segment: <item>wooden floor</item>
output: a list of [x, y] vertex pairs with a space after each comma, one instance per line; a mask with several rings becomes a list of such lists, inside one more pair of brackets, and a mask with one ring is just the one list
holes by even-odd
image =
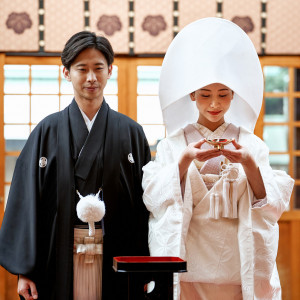
[[[283, 300], [300, 300], [300, 220], [284, 220], [287, 218], [283, 218], [279, 223], [280, 234], [279, 247], [277, 259], [278, 268], [282, 287], [282, 292]], [[0, 267], [0, 300], [19, 300], [18, 296], [16, 292], [17, 286], [17, 277], [10, 274]]]

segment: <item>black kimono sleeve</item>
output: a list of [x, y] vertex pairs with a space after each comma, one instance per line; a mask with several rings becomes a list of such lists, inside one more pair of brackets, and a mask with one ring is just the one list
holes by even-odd
[[135, 193], [136, 205], [137, 209], [136, 216], [138, 219], [138, 223], [137, 221], [138, 226], [136, 230], [138, 234], [137, 239], [140, 249], [144, 249], [142, 250], [143, 255], [149, 255], [148, 240], [148, 227], [149, 213], [144, 204], [142, 197], [143, 193], [142, 184], [142, 179], [143, 173], [142, 169], [144, 165], [145, 165], [150, 161], [151, 157], [149, 145], [142, 128], [140, 128], [140, 139], [139, 139], [136, 151], [137, 155], [134, 156], [137, 158], [136, 166], [135, 179]]
[[[52, 226], [48, 216], [55, 213], [55, 208], [50, 206], [48, 197], [52, 197], [56, 192], [54, 178], [48, 186], [44, 185], [45, 177], [52, 177], [51, 170], [51, 163], [53, 166], [53, 160], [54, 154], [48, 155], [48, 148], [52, 148], [55, 143], [55, 135], [52, 137], [48, 130], [45, 132], [43, 124], [39, 124], [31, 134], [17, 161], [8, 198], [2, 225], [0, 232], [0, 264], [11, 273], [25, 275], [33, 280], [39, 276], [38, 270], [42, 256], [48, 256], [49, 247], [49, 237], [47, 243], [43, 238], [43, 234], [47, 235], [51, 229], [46, 228]], [[44, 157], [48, 160], [46, 164], [39, 166], [40, 157]], [[42, 194], [47, 195], [43, 200], [41, 203]], [[46, 254], [43, 251], [47, 246]], [[56, 174], [54, 168], [52, 174]], [[44, 259], [42, 265], [47, 262]], [[55, 200], [51, 205], [55, 205]]]

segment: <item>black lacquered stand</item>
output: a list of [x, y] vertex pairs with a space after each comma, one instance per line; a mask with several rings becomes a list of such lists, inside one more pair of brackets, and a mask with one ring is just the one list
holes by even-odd
[[[177, 273], [186, 272], [186, 261], [183, 260], [177, 257], [161, 257], [139, 256], [124, 256], [120, 257], [114, 257], [113, 262], [113, 269], [117, 272], [124, 272], [128, 273], [128, 300], [140, 300], [144, 299], [153, 300], [160, 300], [158, 299], [166, 300], [168, 299], [173, 300], [173, 273]], [[147, 293], [144, 289], [145, 283], [149, 282], [154, 280], [155, 286], [151, 293]]]

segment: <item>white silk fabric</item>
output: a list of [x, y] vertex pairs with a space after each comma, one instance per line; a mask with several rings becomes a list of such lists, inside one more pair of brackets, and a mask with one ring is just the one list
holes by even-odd
[[239, 26], [227, 20], [218, 18], [205, 18], [194, 22], [183, 28], [174, 39], [168, 49], [163, 62], [160, 78], [159, 91], [160, 102], [165, 125], [169, 134], [186, 125], [197, 121], [199, 113], [194, 102], [191, 101], [189, 94], [200, 88], [213, 83], [222, 83], [234, 91], [234, 97], [230, 108], [225, 117], [226, 122], [241, 126], [253, 132], [261, 107], [263, 96], [263, 77], [261, 67], [257, 53], [249, 37]]
[[[240, 177], [238, 184], [239, 220], [213, 220], [208, 217], [209, 210], [208, 201], [210, 194], [216, 192], [221, 193], [221, 180], [208, 192], [193, 163], [191, 164], [185, 177], [185, 187], [182, 193], [179, 175], [178, 161], [182, 151], [187, 147], [183, 129], [179, 130], [158, 144], [156, 159], [143, 167], [143, 186], [144, 192], [143, 201], [150, 212], [149, 225], [149, 247], [151, 256], [177, 256], [187, 260], [188, 273], [182, 273], [179, 277], [179, 281], [190, 282], [199, 282], [211, 284], [241, 285], [243, 300], [281, 300], [281, 294], [280, 283], [276, 265], [276, 260], [279, 232], [277, 222], [283, 211], [287, 209], [293, 186], [294, 180], [283, 171], [275, 171], [271, 169], [268, 159], [268, 148], [259, 138], [245, 129], [241, 127], [239, 138], [239, 143], [249, 149], [260, 170], [267, 194], [267, 202], [260, 207], [251, 207], [256, 200], [240, 165]], [[178, 279], [176, 276], [175, 281], [174, 299], [179, 300]]]

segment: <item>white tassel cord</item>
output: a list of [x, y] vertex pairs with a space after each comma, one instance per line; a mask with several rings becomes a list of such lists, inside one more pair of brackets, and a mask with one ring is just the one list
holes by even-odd
[[237, 197], [237, 182], [235, 181], [234, 180], [231, 184], [232, 192], [231, 190], [232, 200], [232, 218], [237, 218], [238, 216], [237, 208], [238, 204]]
[[226, 218], [237, 218], [238, 215], [237, 210], [237, 201], [238, 203], [237, 194], [237, 180], [239, 173], [238, 168], [233, 164], [230, 164], [226, 165], [222, 165], [221, 170], [222, 168], [222, 175], [224, 179], [223, 184], [223, 209], [222, 216]]
[[83, 197], [79, 192], [77, 189], [76, 192], [80, 198], [81, 200]]
[[229, 194], [230, 190], [230, 184], [228, 180], [224, 180], [223, 183], [223, 190], [222, 213], [222, 217], [227, 218], [229, 218], [229, 212], [230, 196]]
[[212, 193], [210, 195], [210, 202], [209, 217], [210, 218], [216, 219], [215, 210], [215, 195], [216, 194]]
[[209, 218], [211, 218], [216, 219], [216, 220], [220, 218], [221, 205], [220, 196], [218, 193], [211, 193], [210, 197], [210, 201]]
[[215, 219], [219, 219], [220, 215], [221, 206], [220, 195], [216, 193], [215, 196]]

